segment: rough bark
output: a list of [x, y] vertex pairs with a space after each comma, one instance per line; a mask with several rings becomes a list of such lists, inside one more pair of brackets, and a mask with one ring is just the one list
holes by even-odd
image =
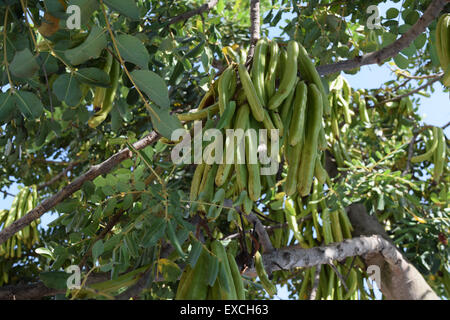
[[250, 46], [247, 59], [248, 63], [252, 58], [253, 57], [256, 44], [260, 38], [260, 1], [258, 0], [251, 0], [250, 7], [250, 19], [251, 23], [250, 32]]
[[377, 252], [372, 252], [362, 257], [367, 266], [374, 265], [380, 267], [381, 277], [381, 291], [386, 298], [390, 300], [438, 300], [439, 298], [418, 271], [403, 255], [394, 245], [382, 226], [378, 222], [375, 217], [369, 216], [365, 208], [362, 204], [354, 204], [349, 207], [348, 212], [349, 217], [355, 230], [354, 236], [369, 236], [375, 234], [379, 235], [392, 245], [389, 251]]

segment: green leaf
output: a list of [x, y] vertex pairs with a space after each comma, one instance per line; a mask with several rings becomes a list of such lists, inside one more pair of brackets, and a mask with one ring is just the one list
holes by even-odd
[[43, 112], [43, 107], [42, 103], [38, 97], [34, 93], [25, 91], [16, 91], [14, 96], [16, 104], [19, 109], [26, 119], [33, 120], [39, 118]]
[[73, 74], [62, 74], [57, 78], [53, 84], [53, 91], [56, 96], [60, 101], [64, 101], [68, 106], [76, 106], [80, 101], [82, 97], [82, 94], [78, 80], [75, 78]]
[[48, 248], [40, 247], [42, 248], [37, 248], [35, 251], [36, 253], [52, 260], [56, 259], [55, 258], [52, 252]]
[[422, 33], [414, 40], [414, 44], [417, 49], [421, 49], [426, 43], [427, 41], [427, 37], [426, 33]]
[[166, 84], [164, 80], [160, 76], [153, 72], [148, 70], [136, 70], [131, 73], [131, 76], [139, 88], [146, 93], [150, 100], [152, 101], [162, 108], [167, 109], [170, 107], [170, 102], [168, 94], [168, 89]]
[[128, 17], [133, 20], [139, 20], [140, 16], [139, 10], [134, 0], [104, 0], [105, 4], [109, 7]]
[[1, 124], [8, 121], [14, 110], [15, 105], [14, 100], [14, 96], [9, 93], [0, 93], [0, 124]]
[[399, 10], [395, 8], [391, 8], [386, 11], [386, 15], [387, 19], [394, 19], [398, 16], [399, 12]]
[[151, 225], [146, 229], [146, 233], [143, 238], [142, 243], [144, 248], [148, 248], [154, 246], [160, 238], [164, 236], [166, 228], [166, 222], [164, 219], [160, 218], [154, 218], [149, 225]]
[[158, 267], [158, 272], [163, 275], [164, 280], [167, 281], [172, 282], [177, 281], [182, 272], [178, 265], [172, 261], [167, 259], [159, 259], [157, 269]]
[[186, 262], [193, 268], [194, 268], [201, 253], [203, 249], [203, 247], [201, 243], [195, 239], [192, 242], [192, 247], [189, 254], [188, 258]]
[[145, 46], [140, 39], [134, 36], [125, 34], [117, 36], [117, 44], [121, 55], [124, 60], [135, 64], [143, 69], [148, 69], [148, 66], [150, 58], [149, 54]]
[[15, 76], [21, 78], [31, 78], [39, 69], [39, 65], [36, 61], [35, 57], [32, 54], [28, 48], [21, 51], [17, 51], [14, 58], [9, 66], [11, 73]]
[[161, 109], [153, 105], [153, 109], [158, 115], [159, 119], [151, 112], [152, 123], [157, 132], [166, 138], [171, 139], [171, 136], [174, 130], [181, 129], [182, 127], [181, 123], [176, 116], [170, 114], [168, 109]]
[[407, 69], [409, 66], [409, 60], [401, 54], [398, 54], [398, 55], [394, 57], [394, 61], [399, 68], [402, 69]]
[[39, 274], [40, 279], [44, 284], [46, 287], [55, 289], [59, 290], [63, 290], [67, 289], [67, 281], [70, 276], [70, 274], [62, 271], [55, 271], [51, 272], [43, 272]]
[[98, 257], [104, 252], [104, 245], [102, 240], [101, 239], [96, 242], [95, 243], [92, 248], [92, 254], [94, 261], [97, 261]]
[[93, 26], [89, 35], [85, 41], [77, 47], [64, 51], [65, 56], [70, 62], [71, 64], [76, 65], [82, 64], [90, 59], [95, 59], [99, 57], [102, 51], [107, 45], [107, 38], [104, 30], [97, 26]]
[[417, 51], [413, 41], [409, 47], [401, 51], [401, 53], [408, 57], [409, 58], [411, 58]]
[[93, 68], [87, 68], [79, 69], [75, 74], [76, 79], [83, 83], [94, 86], [107, 88], [110, 87], [110, 78], [108, 74], [104, 71], [98, 68], [97, 68], [91, 67]]
[[217, 278], [219, 272], [220, 266], [219, 259], [215, 256], [209, 254], [207, 255], [208, 259], [208, 272], [205, 276], [207, 280], [208, 285], [212, 287], [214, 284]]
[[58, 212], [61, 213], [71, 213], [77, 209], [80, 205], [80, 202], [77, 200], [79, 199], [69, 199], [65, 201], [61, 203], [60, 203], [55, 207]]

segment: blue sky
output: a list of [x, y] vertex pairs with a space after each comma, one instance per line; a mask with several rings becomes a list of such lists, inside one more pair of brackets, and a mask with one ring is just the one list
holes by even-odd
[[[419, 111], [424, 123], [436, 126], [444, 126], [450, 119], [450, 103], [449, 94], [443, 91], [444, 88], [440, 82], [434, 83], [435, 92], [428, 98], [419, 95], [421, 101]], [[382, 66], [374, 65], [362, 67], [360, 72], [355, 75], [344, 75], [354, 89], [363, 88], [371, 89], [381, 87], [383, 83], [396, 78], [392, 73], [387, 64]], [[391, 2], [379, 6], [381, 16], [383, 16], [388, 8], [393, 7], [400, 8], [401, 3], [395, 4]], [[12, 196], [5, 199], [0, 198], [0, 209], [9, 209], [12, 202]], [[40, 226], [44, 226], [57, 216], [52, 217], [49, 212], [42, 217]], [[277, 296], [281, 299], [287, 299], [287, 291], [282, 288]], [[15, 195], [18, 192], [17, 185], [14, 184], [10, 189], [5, 191]], [[272, 28], [269, 35], [271, 37], [279, 35], [279, 30]], [[282, 19], [292, 19], [293, 15], [285, 14]], [[450, 136], [450, 128], [447, 128], [446, 135]], [[4, 196], [0, 192], [0, 197]]]

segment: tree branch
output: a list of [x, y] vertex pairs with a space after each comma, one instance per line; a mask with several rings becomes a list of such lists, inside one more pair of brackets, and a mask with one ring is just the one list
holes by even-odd
[[247, 220], [251, 223], [255, 225], [256, 232], [258, 235], [259, 240], [263, 248], [265, 253], [267, 253], [273, 251], [274, 249], [266, 229], [259, 219], [254, 213], [251, 213], [245, 216]]
[[347, 239], [339, 243], [333, 243], [327, 246], [323, 246], [305, 249], [296, 246], [282, 249], [269, 253], [263, 255], [264, 264], [271, 270], [291, 270], [297, 268], [308, 268], [325, 264], [329, 264], [334, 260], [341, 261], [349, 257], [358, 256], [364, 256], [371, 253], [380, 253], [385, 254], [388, 261], [393, 264], [397, 264], [402, 257], [395, 249], [391, 249], [393, 245], [378, 235], [374, 235], [369, 237], [364, 236], [359, 238]]
[[432, 79], [438, 78], [443, 76], [444, 73], [435, 74], [419, 76], [410, 75], [399, 70], [395, 71], [394, 71], [397, 75], [403, 77], [407, 79], [415, 80]]
[[260, 1], [258, 0], [251, 0], [250, 7], [250, 19], [251, 23], [250, 32], [250, 47], [247, 58], [247, 62], [251, 61], [252, 57], [253, 57], [256, 44], [258, 41], [260, 37]]
[[68, 164], [68, 165], [64, 170], [52, 178], [48, 181], [41, 184], [37, 186], [37, 189], [40, 190], [45, 188], [49, 186], [58, 181], [64, 177], [66, 177], [68, 172], [75, 166], [80, 162], [72, 162]]
[[424, 89], [438, 81], [443, 77], [443, 74], [442, 74], [436, 78], [429, 81], [416, 89], [401, 95], [396, 96], [392, 98], [385, 100], [375, 105], [373, 108], [376, 108], [386, 103], [400, 100], [405, 97], [407, 97], [414, 94], [419, 92]]
[[[8, 239], [14, 234], [22, 229], [33, 221], [36, 220], [59, 203], [66, 199], [81, 188], [84, 182], [93, 180], [99, 176], [109, 172], [121, 162], [131, 157], [132, 155], [131, 151], [127, 148], [115, 154], [102, 163], [91, 167], [88, 171], [76, 179], [53, 196], [43, 201], [35, 208], [29, 212], [23, 217], [17, 220], [8, 227], [0, 231], [0, 245]], [[153, 131], [148, 135], [134, 144], [134, 147], [138, 150], [142, 149], [155, 142], [161, 137], [157, 132]]]
[[379, 267], [381, 279], [380, 289], [385, 297], [390, 300], [438, 300], [439, 298], [431, 288], [413, 264], [408, 261], [392, 242], [383, 227], [374, 216], [369, 215], [364, 205], [360, 204], [353, 204], [348, 209], [348, 215], [354, 229], [354, 236], [366, 236], [376, 234], [378, 238], [382, 240], [383, 245], [382, 250], [369, 252], [363, 256], [366, 266], [374, 265]]
[[195, 9], [179, 15], [169, 20], [168, 25], [174, 24], [181, 21], [187, 20], [194, 16], [210, 10], [217, 4], [218, 0], [212, 0]]
[[362, 66], [376, 63], [379, 64], [386, 60], [394, 57], [402, 50], [406, 48], [421, 34], [425, 32], [427, 27], [437, 18], [444, 7], [450, 0], [433, 0], [433, 1], [424, 13], [422, 17], [404, 34], [396, 41], [382, 49], [378, 51], [366, 54], [362, 56], [328, 65], [320, 66], [317, 69], [320, 75], [326, 75], [342, 71], [355, 69]]

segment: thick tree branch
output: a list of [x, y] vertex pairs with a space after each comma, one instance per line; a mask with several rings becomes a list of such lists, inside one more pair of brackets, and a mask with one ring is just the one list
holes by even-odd
[[181, 21], [187, 20], [194, 16], [210, 10], [217, 4], [218, 0], [212, 0], [195, 9], [179, 15], [169, 20], [168, 24], [174, 24]]
[[355, 230], [353, 236], [366, 236], [378, 233], [378, 237], [382, 237], [385, 243], [391, 244], [383, 248], [383, 250], [378, 252], [374, 251], [362, 256], [367, 266], [374, 265], [380, 267], [381, 281], [381, 285], [380, 289], [385, 297], [390, 300], [438, 300], [439, 298], [434, 292], [419, 272], [402, 254], [395, 246], [387, 234], [382, 226], [375, 217], [368, 215], [366, 208], [361, 204], [353, 204], [348, 209], [348, 215]]
[[[45, 200], [35, 208], [0, 232], [0, 245], [8, 239], [14, 234], [22, 229], [33, 221], [36, 220], [59, 203], [66, 199], [81, 188], [84, 182], [93, 180], [99, 176], [108, 173], [120, 163], [132, 156], [131, 151], [127, 148], [115, 154], [102, 163], [91, 167], [88, 171], [76, 179], [53, 196]], [[145, 148], [155, 142], [160, 138], [159, 134], [154, 131], [133, 145], [138, 150]]]
[[423, 15], [409, 30], [393, 43], [378, 51], [366, 54], [362, 56], [352, 59], [338, 62], [333, 64], [321, 66], [317, 68], [319, 74], [326, 75], [342, 71], [355, 69], [362, 66], [376, 63], [379, 64], [386, 60], [394, 57], [401, 51], [406, 48], [421, 34], [425, 32], [427, 27], [437, 18], [444, 7], [450, 0], [433, 0], [432, 2]]
[[[404, 258], [402, 254], [391, 241], [386, 240], [382, 235], [373, 235], [371, 236], [362, 236], [351, 239], [347, 239], [339, 243], [333, 243], [327, 246], [316, 247], [308, 249], [300, 248], [296, 246], [273, 251], [263, 255], [263, 259], [266, 269], [271, 271], [282, 270], [291, 270], [297, 268], [308, 268], [325, 264], [330, 264], [333, 260], [342, 261], [349, 257], [362, 256], [365, 261], [373, 265], [380, 265], [382, 282], [381, 283], [381, 289], [384, 295], [389, 299], [412, 299], [416, 300], [431, 299], [439, 299], [415, 268]], [[253, 268], [246, 271], [246, 275], [251, 276], [255, 276], [255, 271]], [[383, 228], [378, 224], [381, 229], [377, 231], [385, 233]]]

